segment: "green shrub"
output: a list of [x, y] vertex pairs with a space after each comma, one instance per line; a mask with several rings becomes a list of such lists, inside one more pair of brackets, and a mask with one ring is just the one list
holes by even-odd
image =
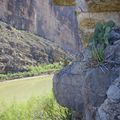
[[109, 34], [112, 29], [115, 25], [113, 21], [109, 21], [105, 23], [100, 23], [99, 21], [96, 25], [94, 33], [90, 41], [90, 47], [94, 46], [97, 47], [98, 45], [102, 45], [100, 46], [102, 47], [106, 48], [104, 47], [109, 44], [108, 38], [109, 40]]
[[70, 120], [71, 118], [71, 111], [66, 108], [64, 108], [59, 105], [58, 105], [53, 96], [54, 95], [50, 95], [46, 97], [43, 97], [42, 99], [38, 97], [33, 97], [29, 99], [26, 103], [20, 103], [22, 104], [15, 103], [15, 102], [8, 105], [2, 103], [2, 104], [4, 106], [0, 107], [1, 109], [2, 107], [2, 110], [0, 109], [0, 120]]
[[99, 21], [96, 25], [94, 33], [90, 40], [89, 46], [91, 50], [93, 60], [95, 60], [99, 63], [103, 62], [104, 60], [104, 49], [105, 49], [108, 44], [109, 46], [109, 34], [114, 26], [115, 26], [115, 23], [113, 21], [109, 21], [105, 23], [100, 23]]
[[92, 60], [98, 62], [96, 63], [100, 63], [104, 61], [104, 52], [103, 48], [93, 48], [92, 52], [91, 50], [92, 56]]
[[36, 66], [30, 66], [28, 67], [28, 71], [26, 72], [10, 73], [4, 74], [0, 74], [0, 80], [8, 80], [20, 78], [27, 77], [36, 76], [40, 75], [44, 73], [50, 73], [60, 70], [62, 67], [63, 66], [58, 63], [53, 63], [55, 64], [40, 64]]

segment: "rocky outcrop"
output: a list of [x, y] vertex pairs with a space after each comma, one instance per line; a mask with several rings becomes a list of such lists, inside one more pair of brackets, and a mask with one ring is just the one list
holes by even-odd
[[82, 42], [84, 47], [87, 47], [89, 40], [89, 39], [93, 33], [94, 31], [95, 26], [97, 22], [106, 22], [110, 20], [114, 21], [116, 24], [116, 25], [120, 26], [120, 6], [119, 8], [120, 4], [120, 1], [118, 0], [113, 0], [115, 1], [111, 0], [76, 0], [78, 1], [77, 4], [76, 14], [77, 16], [79, 27], [79, 33], [81, 37]]
[[42, 63], [49, 63], [58, 62], [63, 59], [65, 55], [66, 55], [62, 49], [61, 49], [55, 44], [47, 40], [40, 37], [38, 37], [30, 33], [29, 33], [22, 31], [17, 30], [10, 26], [1, 22], [0, 23], [0, 73], [14, 72], [25, 71], [27, 70], [27, 66], [30, 65], [36, 65]]
[[111, 0], [77, 0], [77, 4], [78, 2], [80, 9], [81, 7], [81, 11], [86, 12], [113, 12], [116, 11], [114, 12], [120, 11], [120, 6], [119, 8], [120, 2], [119, 0], [114, 0], [114, 2]]
[[120, 120], [120, 78], [117, 78], [109, 88], [107, 92], [107, 98], [104, 102], [100, 107], [98, 110], [97, 118], [95, 119], [100, 120]]
[[[66, 67], [57, 74], [54, 76], [53, 87], [54, 94], [59, 104], [60, 104], [73, 110], [73, 120], [82, 120], [80, 119], [87, 120], [119, 120], [119, 113], [120, 115], [119, 107], [119, 103], [111, 101], [109, 98], [111, 96], [115, 99], [119, 98], [120, 92], [119, 94], [119, 88], [111, 88], [111, 85], [114, 85], [114, 81], [120, 76], [120, 53], [119, 55], [120, 47], [120, 34], [119, 29], [115, 29], [111, 31], [110, 36], [111, 45], [107, 46], [105, 50], [105, 59], [103, 63], [101, 64], [97, 64], [92, 61], [92, 58], [88, 48], [83, 48], [83, 52], [84, 58], [80, 55], [76, 56], [76, 60], [73, 63]], [[78, 20], [80, 37], [84, 47], [88, 47], [89, 40], [94, 31], [95, 26], [97, 22], [102, 22], [102, 23], [106, 22], [110, 20], [114, 22], [115, 24], [119, 26], [120, 25], [119, 20], [120, 22], [120, 1], [118, 0], [113, 1], [111, 0], [77, 0], [78, 6], [76, 10], [76, 13]], [[113, 115], [109, 115], [113, 112], [114, 113]], [[116, 89], [118, 92], [115, 93]]]
[[67, 51], [74, 52], [78, 50], [80, 46], [80, 41], [78, 33], [78, 29], [77, 20], [75, 13], [75, 7], [66, 7], [58, 6], [53, 4], [52, 0], [0, 0], [0, 19], [5, 22], [19, 29], [30, 31], [47, 39], [56, 43], [62, 48]]
[[[111, 30], [112, 40], [114, 36], [114, 40], [112, 45], [108, 45], [106, 49], [105, 50], [105, 58], [103, 63], [99, 64], [95, 64], [93, 63], [89, 48], [84, 49], [83, 52], [84, 58], [80, 59], [78, 59], [68, 66], [66, 67], [54, 76], [53, 88], [54, 94], [59, 104], [61, 104], [61, 105], [69, 108], [76, 112], [76, 116], [72, 119], [75, 120], [82, 120], [80, 119], [87, 120], [119, 120], [120, 110], [119, 106], [120, 104], [120, 93], [119, 86], [120, 66], [120, 40], [117, 40], [118, 36], [116, 36], [117, 32], [120, 36], [120, 34], [119, 30], [115, 28], [113, 32], [118, 31], [113, 35]], [[77, 116], [78, 116], [84, 116], [78, 119]], [[77, 115], [77, 113], [81, 114]]]

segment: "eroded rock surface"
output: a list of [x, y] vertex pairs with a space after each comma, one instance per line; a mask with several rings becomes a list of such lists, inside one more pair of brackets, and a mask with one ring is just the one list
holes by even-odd
[[98, 110], [97, 120], [120, 120], [120, 77], [118, 78], [117, 78], [114, 82], [109, 88], [107, 92], [107, 98], [104, 102], [100, 107]]
[[47, 39], [56, 43], [61, 47], [67, 51], [74, 52], [78, 50], [80, 45], [80, 41], [78, 33], [78, 29], [77, 20], [75, 13], [75, 7], [69, 7], [57, 6], [52, 3], [52, 0], [0, 0], [0, 20], [1, 20], [19, 29], [30, 31]]
[[[73, 63], [66, 67], [57, 74], [54, 77], [54, 81], [53, 85], [54, 85], [53, 90], [58, 103], [73, 110], [73, 111], [82, 112], [83, 116], [83, 120], [119, 120], [120, 109], [119, 107], [120, 91], [118, 85], [119, 87], [119, 80], [118, 78], [120, 74], [120, 47], [120, 40], [115, 40], [112, 45], [108, 45], [106, 49], [105, 50], [105, 62], [99, 65], [93, 65], [93, 63], [91, 67], [91, 56], [88, 49], [84, 50], [84, 57], [85, 58], [80, 61], [74, 61]], [[99, 117], [95, 117], [98, 115], [101, 119], [98, 119]], [[111, 114], [113, 110], [113, 115], [110, 115]], [[117, 78], [117, 83], [116, 81]]]

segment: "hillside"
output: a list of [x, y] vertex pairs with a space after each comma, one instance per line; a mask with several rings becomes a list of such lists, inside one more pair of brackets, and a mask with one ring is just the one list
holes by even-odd
[[40, 37], [38, 37], [30, 33], [18, 30], [2, 22], [0, 22], [0, 73], [15, 72], [22, 71], [26, 71], [26, 66], [31, 65], [35, 65], [41, 63], [48, 63], [57, 62], [64, 58], [64, 52], [57, 46], [55, 44]]

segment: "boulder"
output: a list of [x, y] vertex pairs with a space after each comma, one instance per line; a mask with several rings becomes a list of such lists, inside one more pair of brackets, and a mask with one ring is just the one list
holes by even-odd
[[120, 40], [120, 28], [118, 27], [117, 27], [113, 28], [113, 29], [110, 33], [109, 41], [114, 41], [112, 42], [119, 40]]
[[107, 98], [101, 106], [99, 107], [97, 116], [96, 120], [120, 120], [120, 77], [118, 78], [114, 81], [114, 82], [109, 88], [107, 92]]
[[[113, 102], [115, 101], [116, 103], [119, 102], [120, 98], [120, 93], [119, 88], [115, 85], [116, 83], [119, 87], [118, 83], [120, 82], [114, 83], [114, 81], [119, 77], [120, 73], [120, 52], [119, 54], [120, 48], [120, 41], [118, 40], [112, 45], [107, 46], [105, 50], [105, 59], [103, 63], [98, 65], [90, 66], [91, 62], [91, 56], [88, 50], [84, 50], [84, 57], [85, 58], [80, 61], [73, 61], [73, 63], [66, 67], [54, 76], [53, 81], [53, 89], [55, 97], [57, 100], [59, 104], [73, 110], [74, 111], [78, 112], [82, 112], [85, 120], [96, 120], [96, 114], [97, 108], [100, 108], [102, 103], [103, 104], [105, 100], [107, 101], [110, 100]], [[117, 120], [115, 119], [110, 119], [111, 120]], [[109, 120], [109, 119], [105, 119], [105, 120]], [[108, 96], [108, 100], [105, 99], [107, 99]]]

